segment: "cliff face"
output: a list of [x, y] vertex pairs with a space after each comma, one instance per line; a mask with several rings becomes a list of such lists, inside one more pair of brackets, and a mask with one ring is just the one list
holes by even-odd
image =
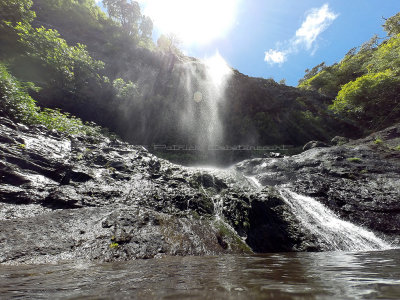
[[[91, 56], [104, 62], [105, 66], [100, 75], [108, 77], [111, 83], [118, 78], [133, 82], [137, 87], [137, 93], [124, 99], [117, 98], [112, 86], [103, 82], [101, 85], [88, 85], [76, 92], [72, 92], [51, 83], [37, 82], [43, 89], [33, 97], [44, 107], [58, 107], [84, 119], [92, 121], [109, 128], [130, 143], [149, 145], [154, 144], [184, 144], [195, 145], [199, 134], [205, 134], [198, 128], [206, 127], [210, 122], [207, 117], [214, 113], [221, 124], [222, 138], [217, 145], [279, 145], [300, 146], [310, 140], [315, 139], [328, 141], [335, 135], [349, 132], [352, 137], [361, 134], [358, 130], [329, 113], [326, 108], [331, 100], [315, 92], [310, 92], [280, 84], [271, 79], [251, 78], [235, 70], [232, 76], [226, 79], [223, 94], [223, 101], [218, 102], [214, 95], [208, 91], [204, 61], [168, 52], [154, 46], [147, 48], [139, 46], [139, 42], [121, 33], [119, 28], [108, 19], [96, 18], [83, 7], [79, 9], [70, 9], [80, 4], [75, 3], [65, 11], [58, 5], [40, 0], [35, 0], [33, 8], [38, 17], [32, 22], [35, 27], [45, 26], [59, 31], [62, 38], [72, 45], [78, 42], [86, 45]], [[26, 62], [14, 70], [17, 76], [35, 82], [44, 72], [37, 71], [32, 78], [26, 78]], [[211, 101], [194, 103], [194, 95], [195, 91], [201, 91]]]
[[292, 190], [304, 195], [313, 197], [337, 213], [341, 218], [391, 236], [394, 240], [398, 241], [400, 232], [400, 213], [399, 209], [400, 199], [400, 123], [362, 139], [352, 141], [335, 146], [318, 148], [314, 148], [292, 157], [248, 160], [238, 164], [235, 168], [258, 179], [263, 186], [287, 186]]
[[[172, 164], [149, 154], [146, 149], [103, 137], [67, 136], [38, 127], [29, 128], [1, 117], [0, 125], [0, 263], [42, 263], [73, 259], [108, 261], [158, 257], [165, 255], [209, 255], [214, 254], [289, 251], [319, 251], [327, 248], [316, 241], [312, 233], [303, 230], [303, 225], [279, 192], [282, 183], [301, 194], [312, 196], [334, 210], [343, 218], [362, 225], [396, 240], [400, 232], [399, 151], [391, 149], [399, 140], [400, 126], [378, 133], [384, 144], [377, 145], [375, 136], [334, 147], [312, 149], [293, 157], [247, 160], [227, 170], [187, 168]], [[263, 185], [256, 189], [249, 175], [254, 177]]]
[[197, 170], [182, 168], [156, 158], [141, 147], [137, 147], [104, 137], [92, 138], [80, 136], [64, 136], [40, 127], [30, 128], [3, 118], [0, 121], [0, 160], [0, 220], [2, 229], [0, 234], [1, 262], [46, 262], [66, 259], [115, 260], [152, 257], [166, 255], [197, 255], [251, 252], [250, 248], [226, 224], [215, 219], [215, 198], [218, 192], [229, 189], [223, 181]]

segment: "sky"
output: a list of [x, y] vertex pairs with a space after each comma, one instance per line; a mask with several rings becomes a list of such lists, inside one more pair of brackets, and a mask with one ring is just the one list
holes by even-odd
[[288, 85], [296, 86], [298, 82], [304, 75], [305, 70], [323, 62], [329, 65], [341, 60], [350, 49], [361, 45], [376, 34], [380, 37], [387, 36], [381, 27], [385, 19], [400, 11], [400, 0], [232, 0], [139, 0], [143, 13], [151, 17], [156, 27], [152, 37], [156, 40], [161, 33], [175, 33], [181, 40], [180, 47], [185, 54], [202, 59], [213, 56], [217, 51], [230, 66], [247, 75], [255, 77], [272, 78], [277, 81], [284, 79]]

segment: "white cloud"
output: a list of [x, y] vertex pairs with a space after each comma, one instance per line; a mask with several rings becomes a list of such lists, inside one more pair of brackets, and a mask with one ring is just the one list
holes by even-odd
[[281, 64], [287, 60], [286, 53], [284, 53], [284, 52], [271, 49], [269, 51], [265, 52], [265, 56], [264, 61], [265, 61], [271, 64]]
[[277, 63], [280, 64], [286, 61], [289, 54], [296, 53], [302, 48], [304, 48], [309, 51], [310, 50], [314, 53], [316, 49], [316, 43], [318, 36], [329, 27], [338, 16], [338, 15], [331, 11], [328, 4], [325, 4], [321, 7], [310, 10], [301, 26], [296, 32], [294, 37], [285, 43], [286, 47], [282, 50], [275, 50], [271, 49], [265, 53], [265, 61], [271, 64]]
[[301, 26], [296, 32], [295, 44], [305, 45], [306, 49], [310, 49], [320, 34], [327, 29], [338, 16], [338, 15], [331, 11], [330, 10], [328, 4], [324, 4], [321, 8], [317, 9], [313, 9], [307, 16], [305, 21], [303, 22]]

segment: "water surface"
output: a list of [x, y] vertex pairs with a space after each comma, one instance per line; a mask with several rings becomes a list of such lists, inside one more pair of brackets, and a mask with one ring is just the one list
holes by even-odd
[[338, 252], [270, 254], [254, 256], [186, 257], [170, 257], [148, 260], [139, 260], [127, 262], [99, 264], [81, 263], [69, 263], [54, 265], [14, 266], [0, 265], [0, 299], [31, 297], [35, 299], [206, 299], [380, 299], [400, 299], [400, 249], [372, 252]]

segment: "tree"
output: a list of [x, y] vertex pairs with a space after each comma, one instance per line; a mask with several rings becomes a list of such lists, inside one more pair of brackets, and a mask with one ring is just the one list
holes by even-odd
[[171, 33], [171, 34], [166, 35], [162, 34], [157, 41], [157, 46], [158, 46], [160, 50], [176, 54], [180, 54], [180, 51], [178, 47], [180, 43], [180, 41], [178, 37], [174, 34]]
[[386, 20], [385, 24], [383, 26], [384, 30], [388, 33], [389, 36], [394, 36], [400, 33], [400, 12]]
[[371, 122], [376, 122], [386, 118], [390, 115], [398, 119], [400, 116], [400, 77], [396, 76], [390, 69], [383, 72], [367, 74], [356, 79], [344, 85], [330, 108], [336, 113], [340, 113], [348, 116], [358, 121], [360, 124], [365, 126]]
[[151, 38], [152, 33], [153, 29], [153, 24], [152, 20], [148, 17], [146, 16], [142, 16], [141, 22], [139, 28], [141, 35], [142, 38]]
[[135, 84], [131, 81], [126, 82], [121, 78], [117, 78], [112, 83], [115, 94], [117, 99], [128, 101], [132, 101], [138, 98], [140, 94], [140, 93], [136, 84]]
[[132, 36], [136, 36], [138, 34], [139, 24], [141, 20], [141, 13], [139, 4], [137, 1], [127, 0], [103, 0], [103, 5], [107, 10], [110, 17], [111, 18], [121, 24], [121, 25], [125, 32]]
[[0, 23], [11, 22], [13, 26], [18, 22], [30, 23], [35, 17], [35, 13], [30, 9], [33, 3], [31, 0], [0, 0]]
[[300, 85], [304, 82], [310, 79], [316, 75], [323, 70], [326, 66], [325, 62], [323, 62], [318, 65], [314, 67], [310, 70], [311, 69], [306, 69], [305, 72], [304, 78], [299, 80], [299, 85]]
[[55, 30], [47, 29], [43, 27], [35, 28], [28, 24], [19, 23], [15, 28], [19, 37], [19, 42], [23, 45], [26, 50], [26, 55], [40, 61], [48, 69], [54, 71], [54, 75], [53, 80], [62, 86], [67, 87], [76, 88], [77, 84], [85, 84], [89, 78], [99, 78], [98, 72], [104, 68], [104, 63], [96, 60], [92, 58], [84, 45], [78, 43], [76, 46], [69, 46], [65, 40], [61, 38], [59, 33]]
[[378, 39], [379, 41], [379, 37], [375, 34], [370, 40], [366, 42], [361, 45], [360, 50], [359, 52], [363, 52], [370, 51], [376, 49], [379, 44]]

